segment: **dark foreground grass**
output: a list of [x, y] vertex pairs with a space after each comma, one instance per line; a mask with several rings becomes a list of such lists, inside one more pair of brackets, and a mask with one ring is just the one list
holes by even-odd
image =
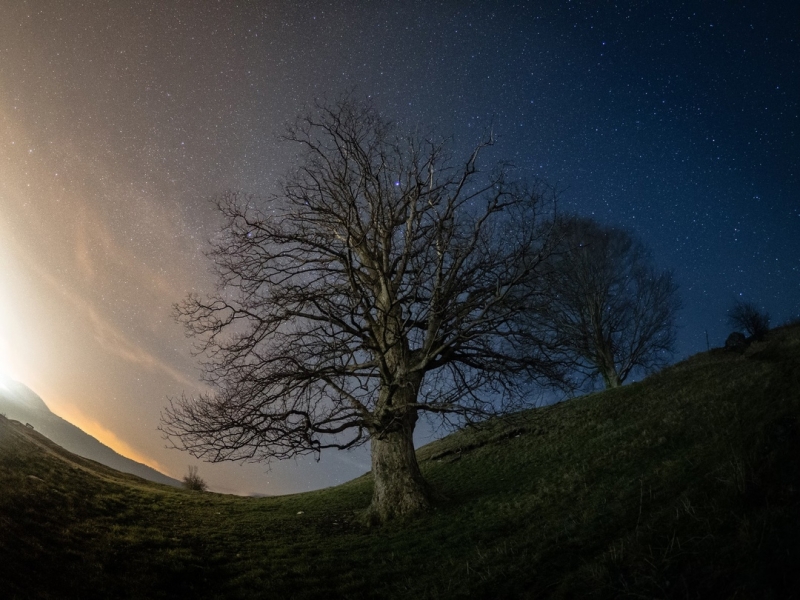
[[577, 597], [698, 598], [795, 598], [800, 578], [800, 327], [777, 329], [742, 355], [715, 350], [694, 357], [640, 383], [526, 412], [457, 433], [418, 451], [425, 476], [448, 498], [433, 511], [416, 519], [367, 530], [357, 519], [370, 500], [371, 482], [368, 475], [339, 487], [306, 494], [258, 499], [176, 490], [124, 475], [70, 454], [20, 424], [0, 418], [0, 596], [7, 598], [560, 598]]

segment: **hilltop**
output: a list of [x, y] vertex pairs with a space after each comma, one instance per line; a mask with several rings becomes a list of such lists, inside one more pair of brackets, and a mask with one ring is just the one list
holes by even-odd
[[524, 412], [455, 433], [418, 450], [423, 473], [446, 498], [431, 514], [369, 530], [357, 519], [371, 499], [370, 475], [334, 488], [292, 496], [253, 498], [190, 492], [152, 483], [75, 456], [19, 423], [0, 417], [0, 571], [6, 598], [84, 598], [476, 598], [655, 597], [663, 598], [792, 597], [800, 587], [796, 566], [800, 550], [800, 327], [783, 327], [740, 354], [717, 349], [691, 357], [639, 383]]
[[175, 486], [180, 486], [182, 482], [161, 473], [153, 468], [123, 456], [71, 423], [53, 413], [42, 399], [25, 385], [16, 381], [6, 380], [0, 387], [0, 413], [8, 418], [29, 424], [48, 438], [71, 452], [90, 459], [122, 472], [136, 475], [154, 482]]

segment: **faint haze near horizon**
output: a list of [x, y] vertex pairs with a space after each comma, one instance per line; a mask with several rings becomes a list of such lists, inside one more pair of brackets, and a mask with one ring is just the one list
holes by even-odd
[[[156, 427], [167, 397], [201, 392], [190, 343], [170, 317], [172, 305], [189, 292], [208, 290], [212, 284], [203, 250], [219, 224], [208, 200], [230, 188], [268, 196], [295, 156], [275, 140], [286, 122], [316, 99], [355, 88], [391, 117], [450, 136], [459, 153], [492, 124], [499, 140], [493, 156], [514, 161], [523, 176], [542, 176], [564, 189], [561, 207], [632, 229], [650, 245], [659, 264], [675, 269], [684, 303], [677, 357], [705, 350], [707, 330], [713, 345], [721, 345], [728, 332], [724, 313], [736, 297], [753, 301], [771, 313], [775, 324], [800, 314], [800, 108], [800, 52], [792, 2], [773, 2], [771, 11], [730, 3], [618, 3], [616, 9], [589, 2], [371, 2], [332, 4], [325, 2], [216, 3], [104, 2], [61, 3], [0, 0], [0, 341], [0, 370], [31, 387], [55, 412], [117, 450], [179, 479], [196, 460], [166, 447]], [[290, 493], [336, 484], [369, 470], [368, 452], [364, 449], [272, 465], [198, 465], [214, 490], [242, 493]]]

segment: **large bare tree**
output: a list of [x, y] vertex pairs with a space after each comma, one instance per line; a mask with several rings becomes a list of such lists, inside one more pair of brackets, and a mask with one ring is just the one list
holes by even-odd
[[543, 326], [550, 331], [554, 345], [564, 350], [565, 364], [571, 365], [573, 373], [591, 379], [599, 375], [607, 388], [619, 387], [637, 367], [646, 372], [664, 366], [671, 356], [675, 340], [675, 319], [681, 304], [671, 271], [658, 271], [654, 265], [651, 253], [643, 243], [623, 229], [601, 225], [594, 220], [572, 216], [559, 217], [556, 229], [560, 243], [549, 259], [546, 292], [551, 296], [544, 313], [538, 315], [537, 326]]
[[218, 280], [217, 292], [207, 297], [191, 295], [176, 308], [177, 317], [199, 341], [205, 378], [214, 391], [198, 397], [172, 399], [163, 416], [162, 429], [175, 444], [206, 461], [279, 459], [329, 448], [347, 449], [370, 441], [374, 493], [368, 516], [377, 522], [426, 508], [431, 494], [418, 468], [412, 436], [421, 412], [473, 420], [511, 408], [531, 384], [551, 384], [563, 375], [524, 318], [536, 306], [531, 297], [513, 292], [522, 286], [531, 286], [547, 256], [553, 196], [543, 188], [511, 182], [504, 167], [483, 174], [478, 168], [479, 153], [491, 140], [481, 144], [457, 167], [443, 144], [412, 135], [403, 135], [368, 105], [349, 99], [320, 106], [289, 129], [286, 140], [301, 149], [299, 166], [288, 175], [276, 197], [266, 200], [230, 193], [217, 202], [226, 224], [210, 251]]

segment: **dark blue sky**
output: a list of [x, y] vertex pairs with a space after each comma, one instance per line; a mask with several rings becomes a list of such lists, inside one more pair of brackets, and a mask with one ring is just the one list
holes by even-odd
[[[209, 288], [202, 247], [217, 225], [206, 200], [230, 188], [267, 195], [295, 157], [275, 140], [285, 124], [317, 97], [355, 90], [405, 126], [433, 128], [465, 152], [490, 125], [499, 138], [492, 158], [512, 160], [521, 176], [542, 177], [562, 188], [561, 207], [632, 229], [650, 245], [659, 264], [675, 270], [683, 301], [677, 358], [706, 349], [706, 329], [712, 345], [721, 345], [728, 333], [725, 312], [737, 297], [752, 301], [772, 314], [774, 325], [800, 315], [800, 141], [800, 49], [796, 3], [692, 2], [210, 2], [33, 2], [0, 2], [0, 264], [0, 367], [38, 392], [53, 409], [119, 449], [180, 478], [190, 458], [164, 448], [156, 428], [166, 395], [197, 392], [197, 372], [180, 328], [170, 320], [170, 306], [189, 291]], [[216, 489], [278, 493], [328, 485], [368, 469], [364, 455], [348, 454], [314, 463], [282, 464], [265, 476], [262, 467], [200, 466]]]

